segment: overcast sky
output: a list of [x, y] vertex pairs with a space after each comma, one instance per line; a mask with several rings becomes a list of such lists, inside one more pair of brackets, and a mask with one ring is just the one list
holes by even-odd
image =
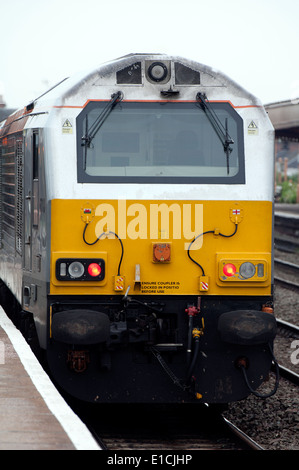
[[22, 107], [64, 78], [89, 67], [93, 69], [103, 62], [134, 52], [159, 52], [182, 56], [213, 67], [223, 72], [259, 98], [265, 104], [271, 102], [299, 97], [299, 0], [293, 0], [175, 0], [0, 0], [0, 91], [8, 107]]

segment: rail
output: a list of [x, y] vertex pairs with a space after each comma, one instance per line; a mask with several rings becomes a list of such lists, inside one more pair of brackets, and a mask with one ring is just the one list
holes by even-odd
[[[292, 324], [281, 319], [277, 318], [276, 320], [278, 328], [279, 331], [282, 336], [285, 336], [293, 338], [299, 338], [299, 326]], [[296, 385], [299, 385], [299, 374], [288, 368], [279, 364], [279, 372], [280, 376], [286, 379], [292, 383]], [[273, 365], [272, 368], [273, 370]]]
[[274, 226], [274, 237], [275, 247], [281, 251], [292, 252], [299, 252], [299, 243], [298, 239], [299, 231], [299, 214], [295, 213], [285, 212], [279, 211], [275, 211]]
[[[274, 265], [277, 270], [281, 273], [285, 274], [292, 275], [296, 278], [299, 274], [299, 265], [283, 260], [276, 258], [274, 260]], [[275, 273], [274, 278], [276, 284], [289, 289], [295, 291], [299, 292], [299, 283], [295, 282], [292, 280], [280, 277], [280, 276]]]
[[239, 439], [244, 443], [247, 448], [254, 450], [264, 450], [264, 448], [246, 434], [230, 421], [223, 417], [223, 419], [225, 423], [228, 427], [235, 435], [238, 439]]
[[[232, 422], [223, 416], [219, 410], [207, 405], [193, 408], [188, 405], [185, 412], [179, 407], [171, 405], [162, 405], [156, 409], [145, 405], [140, 407], [138, 413], [133, 412], [133, 405], [129, 405], [128, 412], [125, 405], [120, 413], [123, 418], [114, 420], [111, 415], [106, 424], [103, 420], [102, 414], [98, 419], [93, 416], [91, 421], [84, 419], [88, 428], [103, 450], [116, 452], [121, 450], [142, 451], [182, 451], [213, 450], [265, 450], [261, 446]], [[194, 420], [195, 413], [199, 419]], [[126, 419], [129, 413], [130, 420]]]

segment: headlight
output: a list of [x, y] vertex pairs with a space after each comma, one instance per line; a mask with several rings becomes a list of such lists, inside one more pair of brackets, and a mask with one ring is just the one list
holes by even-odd
[[83, 258], [77, 259], [63, 258], [59, 258], [56, 262], [56, 279], [59, 281], [102, 281], [105, 277], [105, 260], [101, 258], [93, 259], [94, 258], [88, 259]]
[[84, 266], [81, 262], [75, 261], [69, 265], [68, 270], [69, 275], [73, 278], [79, 278], [83, 276], [84, 272]]
[[252, 285], [258, 285], [262, 286], [265, 281], [269, 281], [269, 268], [271, 261], [271, 253], [259, 253], [264, 257], [256, 257], [248, 255], [241, 253], [231, 254], [226, 255], [222, 253], [217, 254], [218, 274], [219, 285], [223, 286], [224, 284], [231, 285], [234, 283], [242, 284], [247, 286]]
[[240, 276], [244, 278], [244, 279], [248, 279], [254, 276], [255, 274], [256, 269], [254, 264], [250, 262], [246, 262], [240, 265], [239, 272]]

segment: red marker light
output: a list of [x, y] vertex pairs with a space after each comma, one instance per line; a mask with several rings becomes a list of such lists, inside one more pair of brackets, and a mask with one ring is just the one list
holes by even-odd
[[235, 275], [236, 271], [236, 269], [235, 265], [231, 263], [228, 263], [223, 266], [223, 272], [225, 275], [226, 276], [230, 277]]
[[88, 267], [88, 274], [93, 277], [96, 277], [100, 275], [102, 270], [99, 264], [97, 263], [91, 263]]

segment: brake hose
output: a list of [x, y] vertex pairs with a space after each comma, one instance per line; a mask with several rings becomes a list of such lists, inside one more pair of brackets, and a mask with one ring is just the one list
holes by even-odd
[[193, 358], [190, 366], [189, 367], [187, 375], [186, 383], [189, 384], [192, 377], [192, 375], [196, 362], [198, 358], [199, 348], [199, 338], [196, 338], [195, 340], [195, 344]]
[[84, 228], [83, 235], [83, 239], [86, 244], [90, 246], [94, 245], [95, 244], [105, 235], [108, 236], [106, 235], [112, 234], [118, 239], [121, 246], [121, 255], [118, 268], [118, 274], [116, 275], [120, 276], [120, 270], [123, 257], [124, 253], [124, 249], [122, 241], [118, 235], [115, 232], [111, 231], [106, 232], [102, 232], [97, 239], [93, 242], [88, 242], [85, 237], [85, 234], [87, 229], [88, 223], [86, 223]]

